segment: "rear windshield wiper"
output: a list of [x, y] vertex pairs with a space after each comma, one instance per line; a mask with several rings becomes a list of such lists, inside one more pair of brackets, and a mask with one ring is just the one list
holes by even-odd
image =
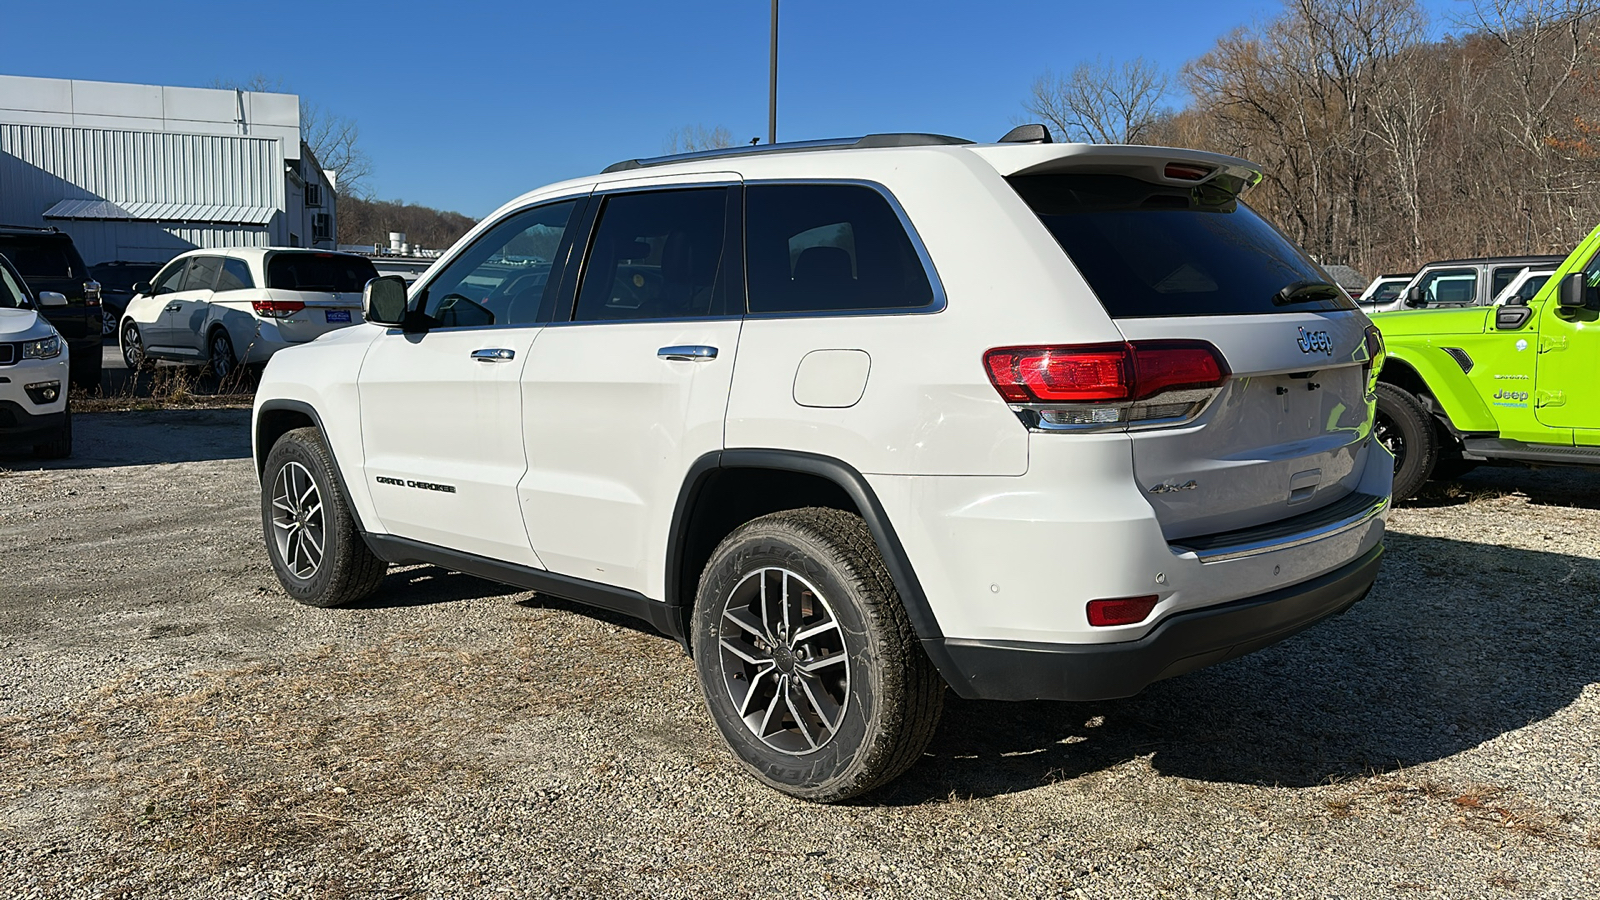
[[1336, 285], [1319, 281], [1297, 281], [1286, 285], [1275, 294], [1272, 299], [1273, 304], [1280, 306], [1320, 300], [1336, 299], [1343, 291]]

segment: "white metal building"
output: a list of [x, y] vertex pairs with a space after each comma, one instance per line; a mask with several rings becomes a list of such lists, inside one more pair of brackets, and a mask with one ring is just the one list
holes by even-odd
[[163, 261], [192, 248], [240, 246], [335, 246], [336, 203], [333, 182], [301, 139], [298, 95], [65, 80], [0, 75], [0, 224], [58, 227], [71, 234], [83, 257], [92, 264], [112, 260]]

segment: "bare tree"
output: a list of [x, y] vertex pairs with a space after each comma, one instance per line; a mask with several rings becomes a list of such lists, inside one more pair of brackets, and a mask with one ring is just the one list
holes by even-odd
[[1077, 64], [1068, 76], [1059, 76], [1047, 71], [1034, 80], [1025, 110], [1045, 121], [1058, 139], [1096, 143], [1136, 144], [1145, 142], [1161, 115], [1161, 103], [1169, 86], [1169, 79], [1154, 63], [1140, 57], [1119, 64], [1098, 60]]
[[[374, 169], [371, 160], [359, 143], [359, 128], [354, 120], [326, 110], [302, 97], [299, 106], [301, 138], [309, 146], [323, 169], [335, 173], [336, 189], [340, 195], [372, 199], [368, 181]], [[208, 86], [221, 89], [283, 93], [293, 93], [283, 81], [258, 73], [243, 81], [216, 79]]]
[[708, 129], [701, 125], [687, 125], [670, 133], [664, 145], [664, 152], [668, 155], [704, 150], [728, 148], [734, 145], [732, 134], [725, 126], [718, 125]]

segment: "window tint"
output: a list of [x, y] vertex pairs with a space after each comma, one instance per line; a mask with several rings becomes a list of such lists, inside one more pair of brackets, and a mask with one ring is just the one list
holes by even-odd
[[1528, 267], [1525, 266], [1495, 267], [1492, 276], [1492, 285], [1488, 296], [1492, 298], [1498, 296], [1502, 290], [1506, 287], [1523, 271]]
[[191, 258], [189, 268], [183, 284], [183, 291], [208, 290], [214, 289], [222, 262], [221, 258], [204, 256]]
[[218, 278], [215, 290], [219, 292], [252, 288], [254, 284], [247, 263], [243, 260], [235, 258], [224, 258], [221, 272]]
[[1297, 282], [1332, 282], [1297, 246], [1226, 190], [1208, 184], [1189, 188], [1154, 185], [1127, 176], [1061, 174], [1013, 177], [1007, 180], [1047, 227], [1113, 317], [1144, 317], [1289, 313], [1357, 308], [1344, 293], [1315, 293], [1299, 301], [1281, 305], [1273, 301], [1283, 288]]
[[1469, 305], [1475, 302], [1478, 275], [1475, 268], [1452, 268], [1436, 270], [1428, 273], [1418, 282], [1424, 307]]
[[1400, 295], [1405, 286], [1406, 282], [1402, 281], [1394, 281], [1382, 284], [1367, 301], [1374, 304], [1383, 303], [1393, 300]]
[[1514, 295], [1515, 299], [1523, 303], [1530, 301], [1548, 281], [1552, 276], [1546, 274], [1532, 276], [1519, 286]]
[[180, 290], [182, 286], [183, 277], [189, 266], [190, 259], [181, 259], [173, 262], [157, 276], [153, 283], [152, 296], [174, 292]]
[[751, 313], [804, 312], [824, 313], [858, 310], [922, 309], [934, 303], [935, 295], [926, 270], [894, 209], [879, 191], [863, 185], [831, 184], [756, 185], [746, 188], [746, 224], [749, 306]]
[[51, 236], [45, 235], [37, 237], [14, 235], [0, 237], [0, 250], [18, 270], [25, 280], [31, 278], [81, 278], [87, 270], [69, 240], [62, 236]]
[[727, 189], [715, 188], [613, 195], [605, 198], [579, 290], [574, 321], [603, 321], [695, 317], [723, 314], [718, 287], [725, 241]]
[[341, 254], [302, 252], [298, 253], [280, 252], [269, 258], [266, 268], [267, 288], [313, 292], [361, 293], [368, 282], [378, 275], [371, 261], [363, 257]]
[[555, 258], [577, 201], [562, 201], [515, 214], [486, 231], [465, 252], [450, 263], [426, 288], [423, 308], [441, 327], [530, 324], [536, 322], [548, 291]]

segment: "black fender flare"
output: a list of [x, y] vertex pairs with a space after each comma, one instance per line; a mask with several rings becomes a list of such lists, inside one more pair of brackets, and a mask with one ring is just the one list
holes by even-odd
[[264, 446], [261, 429], [263, 414], [276, 411], [288, 411], [302, 414], [311, 419], [317, 429], [321, 433], [330, 458], [334, 464], [334, 474], [340, 490], [346, 499], [346, 505], [360, 533], [365, 537], [369, 534], [353, 501], [345, 476], [344, 469], [328, 437], [329, 433], [316, 409], [311, 405], [303, 401], [288, 399], [269, 399], [261, 403], [254, 412], [252, 427], [252, 443], [255, 467], [259, 484], [263, 477], [267, 456], [271, 450], [271, 446]]
[[957, 670], [945, 648], [944, 636], [907, 554], [883, 506], [861, 473], [843, 460], [809, 452], [775, 449], [740, 448], [709, 452], [697, 459], [687, 472], [675, 505], [667, 549], [666, 570], [666, 602], [679, 610], [693, 608], [693, 597], [680, 597], [687, 519], [711, 475], [716, 471], [742, 468], [787, 471], [820, 477], [837, 485], [852, 501], [868, 526], [905, 609], [909, 620], [923, 648], [948, 681]]

